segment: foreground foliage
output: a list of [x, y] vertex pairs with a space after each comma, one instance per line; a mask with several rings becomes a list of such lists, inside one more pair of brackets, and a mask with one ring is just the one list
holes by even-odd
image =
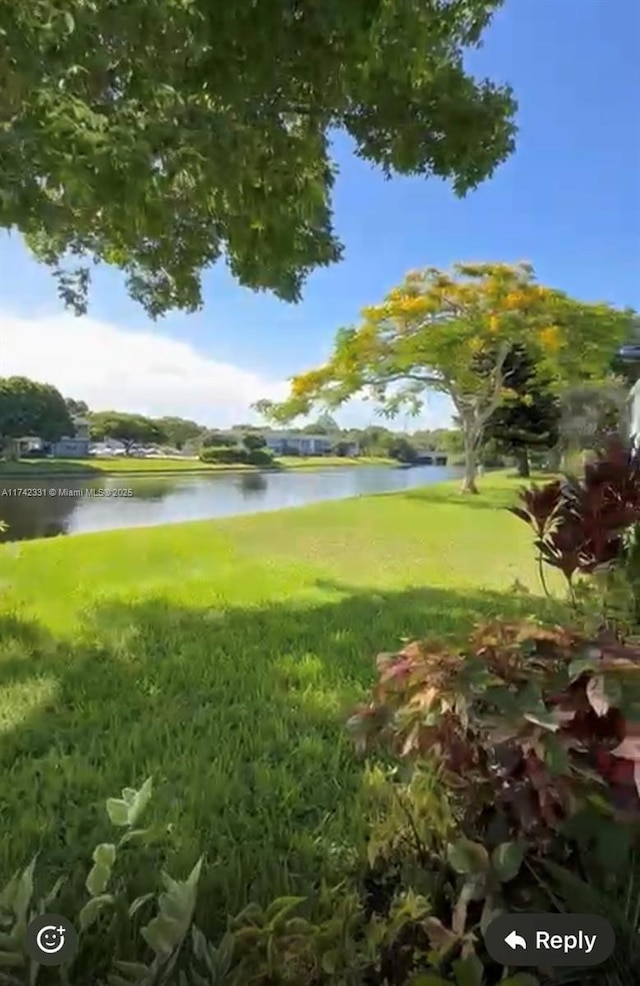
[[[0, 893], [0, 982], [5, 986], [37, 986], [45, 982], [77, 986], [88, 981], [105, 986], [268, 986], [367, 986], [385, 983], [407, 986], [482, 986], [482, 967], [471, 950], [451, 962], [450, 942], [443, 948], [438, 921], [429, 917], [430, 908], [427, 899], [410, 891], [393, 895], [384, 913], [371, 908], [356, 890], [322, 888], [312, 915], [304, 897], [277, 898], [266, 909], [252, 903], [230, 921], [221, 941], [211, 944], [194, 922], [202, 859], [197, 862], [185, 880], [177, 880], [162, 870], [156, 877], [154, 890], [132, 899], [126, 863], [133, 845], [135, 854], [149, 857], [149, 848], [159, 834], [151, 827], [141, 827], [141, 819], [153, 791], [150, 777], [139, 790], [128, 788], [105, 804], [111, 823], [123, 832], [117, 843], [102, 843], [94, 848], [77, 911], [71, 918], [79, 933], [79, 951], [63, 969], [44, 969], [24, 954], [26, 926], [40, 912], [71, 908], [60, 903], [66, 880], [62, 877], [42, 895], [36, 891], [36, 859], [13, 877]], [[135, 936], [136, 961], [113, 958], [113, 946], [128, 927]], [[515, 974], [501, 980], [504, 986], [538, 986], [535, 977]], [[451, 978], [435, 974], [446, 966], [451, 968]]]
[[[512, 513], [527, 523], [533, 529], [543, 585], [545, 567], [561, 571], [574, 602], [580, 601], [597, 626], [609, 627], [618, 632], [640, 627], [640, 545], [638, 536], [640, 521], [640, 459], [633, 455], [630, 446], [614, 432], [606, 438], [603, 446], [585, 466], [582, 476], [568, 476], [520, 491], [520, 504], [510, 508]], [[590, 581], [579, 580], [586, 575]]]
[[308, 272], [339, 260], [342, 249], [332, 229], [330, 197], [335, 171], [330, 154], [329, 131], [345, 130], [355, 142], [357, 154], [389, 173], [435, 176], [449, 180], [459, 195], [477, 186], [513, 151], [515, 103], [508, 87], [472, 79], [463, 68], [463, 49], [477, 44], [501, 0], [410, 0], [323, 0], [310, 5], [284, 0], [266, 4], [243, 0], [221, 5], [199, 0], [67, 0], [63, 6], [47, 0], [0, 0], [1, 81], [4, 103], [0, 134], [0, 227], [20, 229], [35, 254], [57, 272], [62, 298], [82, 311], [85, 307], [92, 259], [117, 266], [126, 273], [129, 292], [153, 317], [177, 307], [192, 310], [201, 305], [201, 271], [223, 257], [242, 285], [271, 290], [283, 299], [297, 300]]
[[[635, 986], [640, 959], [640, 862], [638, 838], [637, 704], [638, 650], [634, 637], [517, 617], [536, 608], [535, 598], [505, 595], [489, 600], [476, 630], [465, 636], [473, 600], [441, 596], [441, 610], [425, 607], [420, 591], [411, 592], [395, 619], [393, 593], [347, 599], [328, 608], [303, 606], [287, 621], [277, 604], [285, 584], [272, 565], [268, 582], [274, 596], [268, 618], [256, 608], [240, 613], [225, 645], [225, 615], [210, 608], [216, 584], [229, 592], [230, 565], [244, 586], [266, 529], [283, 558], [296, 556], [290, 572], [299, 592], [307, 570], [299, 556], [319, 549], [304, 534], [306, 517], [333, 517], [332, 534], [345, 543], [344, 570], [366, 542], [368, 573], [392, 567], [389, 549], [370, 537], [386, 509], [396, 556], [401, 547], [399, 521], [408, 525], [407, 548], [414, 559], [416, 526], [425, 509], [438, 531], [450, 521], [460, 539], [460, 573], [481, 562], [483, 524], [491, 529], [490, 545], [513, 522], [512, 545], [523, 527], [478, 498], [479, 511], [440, 501], [437, 491], [421, 500], [413, 493], [244, 520], [224, 526], [244, 533], [240, 553], [229, 561], [230, 537], [212, 542], [210, 525], [188, 525], [198, 558], [211, 555], [215, 569], [205, 581], [208, 608], [185, 616], [152, 605], [149, 616], [171, 616], [148, 640], [150, 624], [124, 625], [114, 604], [105, 613], [115, 646], [90, 652], [74, 676], [65, 668], [57, 701], [16, 737], [6, 734], [7, 796], [22, 792], [23, 810], [36, 763], [40, 804], [56, 809], [56, 830], [73, 840], [74, 856], [59, 849], [15, 877], [1, 895], [0, 981], [13, 986], [85, 986], [319, 986], [548, 986], [562, 982]], [[585, 911], [605, 914], [615, 925], [619, 947], [608, 966], [576, 975], [500, 968], [485, 953], [482, 931], [501, 909]], [[375, 636], [414, 640], [395, 654], [381, 655], [375, 694], [349, 721], [350, 732], [370, 756], [361, 797], [351, 797], [340, 730], [337, 670], [360, 674], [359, 656], [373, 625]], [[80, 949], [73, 965], [61, 972], [28, 967], [21, 945], [21, 928], [43, 901], [80, 928]], [[135, 545], [117, 571], [139, 590], [165, 556], [175, 595], [176, 531], [92, 537], [91, 565], [104, 565], [99, 545]], [[149, 821], [152, 781], [107, 801], [110, 829], [95, 820], [97, 762], [101, 781], [134, 769], [133, 754], [168, 778], [157, 791], [158, 815]], [[25, 555], [46, 547], [61, 591], [71, 575], [84, 579], [71, 540], [59, 545], [26, 545]], [[81, 743], [74, 743], [67, 708], [87, 715], [93, 684], [103, 717]], [[49, 643], [40, 665], [29, 662], [29, 675], [43, 667], [50, 676], [68, 658], [69, 642], [57, 648]], [[185, 760], [199, 790], [176, 794], [175, 774]], [[331, 823], [346, 812], [368, 835], [366, 851], [361, 839]], [[220, 746], [235, 742], [222, 787], [218, 786]], [[304, 871], [303, 886], [284, 888], [280, 869]], [[187, 678], [197, 656], [195, 626], [206, 646], [206, 660]], [[310, 868], [297, 839], [315, 842], [315, 865]], [[14, 754], [27, 739], [32, 745], [25, 773]], [[326, 816], [311, 829], [305, 820], [323, 799]], [[310, 688], [309, 641], [315, 648], [319, 677]], [[196, 583], [186, 575], [180, 589], [193, 608]], [[79, 789], [73, 768], [82, 770], [84, 809], [71, 802]], [[272, 616], [290, 659], [284, 663], [273, 638]], [[424, 562], [399, 560], [399, 571], [425, 572]], [[286, 762], [299, 772], [285, 784], [275, 767]], [[62, 786], [54, 791], [45, 763], [49, 753]], [[56, 607], [82, 605], [77, 590], [56, 601]], [[447, 573], [456, 569], [451, 537], [447, 535]], [[507, 506], [510, 489], [498, 486], [495, 506]], [[178, 832], [195, 817], [197, 830], [184, 842]], [[220, 841], [219, 819], [234, 827], [231, 839]], [[416, 639], [426, 625], [433, 628], [433, 642]], [[271, 880], [253, 880], [252, 869], [267, 869]], [[426, 557], [436, 544], [423, 529]], [[492, 553], [483, 559], [485, 582], [491, 570]], [[320, 757], [309, 756], [321, 735]], [[245, 816], [232, 803], [239, 793]], [[158, 755], [169, 740], [169, 757]]]

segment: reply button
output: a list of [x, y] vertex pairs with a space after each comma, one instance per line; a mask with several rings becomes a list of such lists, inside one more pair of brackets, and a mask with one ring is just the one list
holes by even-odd
[[615, 946], [615, 935], [611, 924], [602, 916], [591, 914], [504, 914], [495, 919], [488, 927], [484, 936], [487, 949], [493, 959], [503, 964], [512, 966], [571, 967], [600, 965], [610, 957]]

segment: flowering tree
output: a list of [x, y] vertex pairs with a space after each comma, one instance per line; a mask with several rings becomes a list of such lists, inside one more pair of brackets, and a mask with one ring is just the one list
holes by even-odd
[[284, 422], [308, 413], [318, 403], [334, 409], [359, 393], [376, 402], [381, 413], [393, 417], [402, 407], [418, 414], [428, 390], [443, 393], [452, 401], [464, 436], [465, 464], [464, 491], [477, 492], [475, 481], [478, 455], [487, 421], [503, 401], [514, 398], [505, 361], [514, 344], [525, 344], [541, 374], [557, 382], [601, 374], [613, 351], [629, 333], [633, 312], [614, 309], [610, 305], [581, 303], [560, 291], [538, 284], [530, 264], [458, 263], [449, 272], [431, 268], [413, 272], [379, 304], [363, 309], [361, 325], [338, 331], [333, 353], [324, 366], [292, 378], [290, 397], [280, 405], [259, 401], [255, 408], [275, 421]]

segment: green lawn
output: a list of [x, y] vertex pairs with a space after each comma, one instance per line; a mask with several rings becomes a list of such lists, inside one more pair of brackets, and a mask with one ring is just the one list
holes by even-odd
[[538, 592], [530, 536], [526, 526], [501, 508], [513, 501], [516, 483], [500, 475], [482, 479], [482, 496], [462, 499], [451, 485], [224, 520], [46, 540], [0, 547], [3, 604], [0, 613], [0, 814], [0, 875], [5, 877], [39, 849], [43, 867], [74, 873], [77, 858], [111, 835], [101, 810], [104, 798], [153, 774], [157, 787], [152, 817], [175, 824], [170, 867], [182, 874], [201, 852], [206, 853], [204, 928], [215, 930], [251, 896], [263, 902], [280, 893], [308, 893], [322, 874], [338, 882], [351, 852], [362, 848], [366, 830], [366, 775], [353, 755], [343, 731], [345, 714], [373, 680], [375, 654], [396, 647], [403, 636], [465, 633], [478, 618], [538, 610], [540, 597], [518, 598], [508, 591], [516, 578]]
[[[17, 462], [0, 461], [0, 477], [25, 479], [42, 476], [59, 477], [82, 475], [87, 476], [99, 476], [124, 473], [133, 474], [188, 472], [235, 471], [255, 471], [260, 467], [238, 464], [231, 465], [209, 464], [192, 459], [144, 458], [115, 457], [111, 458], [69, 459], [24, 459]], [[274, 459], [273, 468], [318, 468], [355, 465], [363, 466], [395, 464], [393, 460], [379, 457], [363, 457], [351, 458], [334, 456], [316, 457], [285, 457]]]

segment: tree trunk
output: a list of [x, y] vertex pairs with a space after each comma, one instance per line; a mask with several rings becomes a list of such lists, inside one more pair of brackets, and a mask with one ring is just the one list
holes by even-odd
[[517, 464], [518, 476], [521, 478], [530, 478], [530, 466], [528, 450], [527, 448], [522, 448], [515, 451], [515, 456]]
[[4, 459], [9, 462], [15, 462], [20, 460], [20, 447], [18, 438], [5, 438], [1, 444], [2, 452]]
[[477, 494], [479, 492], [475, 482], [477, 475], [478, 461], [476, 445], [472, 442], [468, 442], [465, 447], [465, 470], [464, 477], [461, 489], [461, 493]]

